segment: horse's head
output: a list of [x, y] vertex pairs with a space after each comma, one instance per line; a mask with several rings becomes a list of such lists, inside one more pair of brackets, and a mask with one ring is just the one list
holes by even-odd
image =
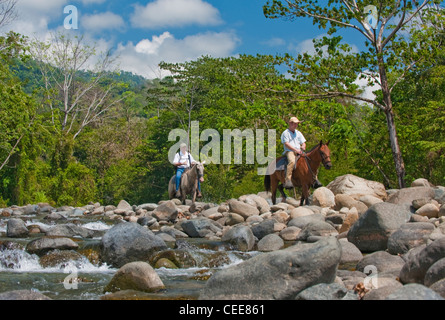
[[328, 170], [332, 168], [332, 165], [330, 157], [330, 150], [328, 146], [329, 145], [329, 141], [325, 144], [321, 141], [320, 140], [319, 150], [322, 161], [322, 163], [327, 170], [328, 168]]
[[204, 165], [206, 161], [202, 161], [204, 162], [197, 162], [196, 166], [198, 175], [198, 180], [199, 178], [202, 183], [204, 180]]

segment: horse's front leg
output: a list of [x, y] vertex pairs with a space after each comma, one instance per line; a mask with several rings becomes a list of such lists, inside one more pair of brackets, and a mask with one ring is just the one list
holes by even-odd
[[307, 205], [309, 205], [309, 186], [305, 184], [302, 187], [302, 195], [300, 203], [300, 206]]

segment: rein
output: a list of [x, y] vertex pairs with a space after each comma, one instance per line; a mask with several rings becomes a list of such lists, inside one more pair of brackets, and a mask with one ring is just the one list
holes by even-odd
[[[314, 161], [312, 160], [311, 160], [309, 155], [305, 154], [303, 155], [306, 161], [308, 167], [312, 175], [314, 181], [315, 179], [316, 181], [316, 175], [313, 171], [312, 169], [309, 161]], [[320, 148], [319, 147], [318, 151], [320, 154], [322, 160], [322, 164], [325, 165], [326, 165], [326, 155], [322, 152]], [[310, 153], [312, 153], [311, 151]]]

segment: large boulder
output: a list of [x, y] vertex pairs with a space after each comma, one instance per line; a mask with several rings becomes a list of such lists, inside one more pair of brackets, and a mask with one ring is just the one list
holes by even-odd
[[21, 219], [16, 218], [12, 218], [8, 220], [7, 224], [6, 233], [7, 237], [16, 238], [23, 238], [28, 236], [29, 232], [24, 221]]
[[346, 194], [351, 196], [355, 199], [358, 199], [362, 196], [367, 195], [371, 195], [378, 198], [384, 200], [387, 198], [387, 194], [384, 185], [381, 183], [364, 179], [351, 174], [348, 174], [343, 176], [338, 177], [333, 181], [327, 185], [327, 188], [331, 190], [335, 195], [340, 194]]
[[423, 284], [424, 282], [425, 276], [429, 268], [435, 263], [441, 259], [445, 257], [445, 237], [440, 239], [436, 240], [421, 250], [411, 254], [408, 256], [405, 264], [402, 269], [400, 273], [400, 279], [402, 283], [416, 283]]
[[233, 227], [222, 236], [221, 240], [229, 243], [233, 245], [237, 250], [244, 251], [248, 251], [252, 250], [255, 244], [255, 238], [251, 230], [248, 226], [240, 225], [239, 226]]
[[59, 250], [75, 250], [80, 246], [72, 240], [68, 238], [60, 237], [55, 237], [45, 236], [40, 238], [33, 240], [26, 245], [26, 251], [31, 254], [36, 254], [41, 256], [52, 250], [58, 249]]
[[411, 214], [409, 210], [406, 206], [401, 206], [389, 203], [383, 202], [372, 206], [362, 215], [360, 217], [350, 229], [347, 236], [348, 240], [353, 243], [363, 252], [372, 252], [387, 249], [387, 243], [390, 236], [395, 231], [403, 224], [409, 221]]
[[106, 287], [105, 286], [104, 292], [114, 292], [124, 290], [134, 290], [146, 292], [153, 292], [165, 288], [163, 283], [154, 269], [146, 262], [137, 261], [126, 264], [118, 270]]
[[218, 271], [208, 280], [199, 298], [205, 300], [249, 300], [292, 299], [304, 289], [319, 283], [331, 283], [335, 280], [337, 268], [341, 255], [341, 248], [336, 237], [326, 237], [317, 242], [308, 244], [300, 243], [281, 250], [260, 254], [237, 265]]
[[390, 236], [388, 240], [388, 252], [394, 255], [397, 254], [403, 254], [407, 252], [411, 249], [420, 245], [426, 244], [429, 236], [434, 230], [435, 228], [433, 224], [428, 222], [412, 222], [404, 224], [398, 229], [393, 233]]
[[140, 261], [148, 261], [151, 255], [159, 251], [167, 248], [167, 246], [163, 240], [155, 235], [152, 231], [136, 223], [127, 222], [118, 224], [106, 232], [102, 238], [101, 254], [101, 259], [105, 262], [115, 267], [121, 267], [129, 262]]

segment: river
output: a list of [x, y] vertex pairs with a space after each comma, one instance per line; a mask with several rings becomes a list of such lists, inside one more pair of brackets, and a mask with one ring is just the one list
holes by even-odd
[[[80, 245], [77, 251], [83, 255], [80, 259], [66, 260], [52, 266], [42, 266], [41, 260], [37, 255], [26, 252], [25, 247], [28, 242], [42, 236], [42, 233], [31, 235], [27, 238], [14, 239], [6, 237], [6, 227], [8, 218], [1, 218], [0, 223], [0, 292], [16, 290], [30, 290], [39, 292], [55, 300], [96, 300], [101, 299], [105, 296], [104, 289], [118, 269], [101, 262], [98, 258], [101, 238], [86, 239], [82, 238], [72, 238]], [[166, 288], [156, 293], [140, 293], [134, 292], [120, 298], [151, 299], [197, 299], [201, 290], [210, 276], [216, 271], [242, 262], [259, 253], [254, 251], [248, 253], [232, 250], [225, 244], [221, 242], [190, 238], [179, 242], [181, 250], [186, 250], [196, 262], [195, 266], [189, 268], [169, 269], [163, 267], [156, 270]], [[61, 222], [55, 221], [49, 222], [41, 216], [21, 216], [25, 221], [27, 226], [36, 225], [40, 226], [44, 229], [52, 228], [58, 223], [75, 223], [89, 229], [105, 232], [117, 223], [98, 216], [69, 218]], [[169, 246], [173, 249], [175, 245], [170, 242]]]

